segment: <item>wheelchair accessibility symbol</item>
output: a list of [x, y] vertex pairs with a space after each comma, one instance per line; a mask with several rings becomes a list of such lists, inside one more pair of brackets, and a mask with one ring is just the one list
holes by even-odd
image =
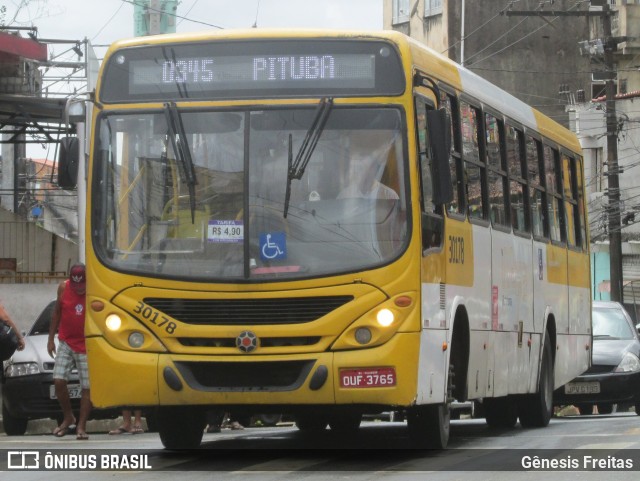
[[259, 237], [261, 259], [266, 261], [278, 259], [284, 259], [287, 257], [286, 248], [286, 236], [285, 232], [272, 232], [270, 233], [262, 233]]

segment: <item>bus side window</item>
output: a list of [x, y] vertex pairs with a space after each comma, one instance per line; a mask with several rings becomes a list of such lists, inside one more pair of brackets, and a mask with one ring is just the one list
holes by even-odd
[[587, 243], [586, 226], [585, 200], [583, 194], [584, 187], [582, 158], [579, 157], [575, 159], [576, 184], [577, 192], [577, 205], [578, 211], [580, 239], [578, 244], [580, 245], [583, 251], [586, 251], [588, 247]]
[[534, 236], [540, 238], [548, 238], [549, 227], [547, 222], [546, 195], [544, 188], [541, 182], [541, 170], [540, 166], [541, 146], [539, 141], [527, 135], [526, 142], [526, 158], [527, 162], [528, 178], [530, 189], [531, 226]]
[[564, 153], [561, 155], [562, 177], [565, 207], [565, 219], [568, 246], [582, 248], [581, 239], [580, 212], [577, 207], [577, 183], [575, 167], [575, 160]]
[[460, 119], [457, 98], [441, 90], [440, 100], [440, 104], [447, 112], [450, 119], [451, 133], [451, 148], [449, 160], [453, 194], [453, 199], [446, 207], [448, 213], [460, 214], [464, 214], [465, 205], [463, 201], [464, 197], [464, 178], [461, 165], [460, 129], [459, 126]]
[[485, 112], [485, 132], [486, 142], [485, 147], [487, 164], [488, 188], [490, 207], [490, 218], [493, 225], [510, 226], [508, 207], [508, 186], [506, 172], [503, 163], [503, 145], [504, 130], [503, 123], [494, 116]]
[[433, 108], [421, 98], [415, 97], [416, 120], [415, 118], [419, 164], [421, 176], [422, 222], [422, 238], [423, 250], [442, 246], [443, 234], [443, 219], [441, 211], [441, 207], [434, 205], [432, 201], [433, 191], [431, 168], [429, 155], [428, 142], [428, 136], [426, 116], [427, 109]]
[[466, 204], [468, 207], [468, 214], [471, 219], [487, 219], [486, 206], [484, 200], [483, 185], [486, 183], [482, 181], [486, 174], [486, 164], [480, 160], [479, 137], [482, 127], [479, 123], [479, 113], [477, 109], [464, 102], [461, 102], [461, 116], [462, 136], [464, 160], [464, 176], [466, 199]]
[[547, 145], [543, 145], [545, 184], [547, 195], [548, 213], [549, 217], [550, 235], [552, 241], [557, 242], [564, 242], [566, 238], [564, 212], [564, 206], [562, 202], [561, 173], [559, 166], [559, 158], [557, 149], [552, 148]]
[[524, 149], [524, 139], [523, 132], [507, 124], [505, 137], [507, 168], [509, 179], [509, 192], [511, 225], [514, 230], [520, 232], [530, 232], [528, 210], [528, 187], [526, 184], [526, 171]]

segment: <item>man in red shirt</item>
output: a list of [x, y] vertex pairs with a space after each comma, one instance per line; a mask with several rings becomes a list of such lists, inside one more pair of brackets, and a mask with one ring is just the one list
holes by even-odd
[[[86, 424], [91, 408], [87, 361], [84, 330], [86, 301], [86, 278], [85, 265], [77, 264], [71, 268], [69, 278], [59, 284], [57, 295], [57, 301], [52, 315], [47, 348], [49, 355], [55, 358], [55, 362], [53, 376], [56, 395], [63, 411], [64, 417], [63, 422], [52, 432], [55, 436], [60, 437], [65, 436], [76, 422], [72, 409], [67, 385], [72, 369], [77, 369], [81, 390], [80, 412], [76, 432], [78, 440], [87, 440]], [[54, 338], [57, 331], [59, 343], [57, 353]]]

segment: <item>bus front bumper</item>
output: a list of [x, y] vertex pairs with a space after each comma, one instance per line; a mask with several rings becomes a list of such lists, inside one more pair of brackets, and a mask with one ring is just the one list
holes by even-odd
[[228, 356], [183, 355], [125, 351], [113, 347], [102, 337], [87, 338], [92, 402], [96, 407], [174, 405], [350, 405], [354, 404], [371, 405], [408, 406], [415, 402], [418, 366], [419, 333], [399, 333], [383, 345], [367, 349], [301, 354], [274, 355], [262, 356], [256, 353]]

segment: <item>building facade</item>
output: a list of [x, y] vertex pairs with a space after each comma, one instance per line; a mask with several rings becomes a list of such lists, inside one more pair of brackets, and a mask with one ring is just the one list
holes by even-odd
[[[585, 10], [584, 2], [561, 0], [542, 2], [538, 0], [485, 0], [481, 1], [461, 0], [383, 0], [383, 28], [401, 31], [461, 64], [522, 100], [567, 126], [568, 118], [565, 108], [567, 101], [566, 94], [559, 95], [560, 90], [589, 90], [591, 80], [589, 59], [580, 54], [578, 42], [589, 38], [589, 21], [587, 16], [580, 15], [563, 17], [541, 16], [543, 10]], [[529, 14], [509, 15], [517, 10]]]
[[[594, 299], [608, 300], [610, 289], [608, 218], [610, 207], [608, 202], [607, 137], [605, 91], [606, 70], [602, 51], [598, 49], [604, 34], [601, 12], [605, 2], [609, 4], [615, 51], [616, 114], [618, 129], [618, 162], [623, 172], [620, 176], [624, 301], [631, 315], [640, 319], [640, 187], [640, 60], [640, 0], [603, 0], [588, 2], [564, 1], [491, 0], [480, 2], [465, 0], [384, 0], [384, 26], [407, 34], [491, 81], [575, 131], [584, 149], [585, 171], [592, 250], [592, 290]], [[565, 16], [547, 16], [542, 13], [553, 11], [574, 12]]]
[[[614, 59], [614, 70], [612, 74], [616, 87], [615, 106], [616, 114], [617, 160], [620, 168], [619, 181], [621, 202], [619, 206], [621, 222], [623, 280], [623, 301], [632, 316], [640, 321], [640, 232], [640, 121], [640, 77], [638, 56], [640, 52], [640, 0], [610, 1]], [[606, 107], [603, 78], [607, 77], [602, 52], [593, 47], [591, 59], [594, 76], [592, 97], [568, 106], [571, 129], [577, 133], [583, 146], [588, 193], [590, 228], [592, 243], [592, 286], [594, 299], [610, 300], [609, 239], [609, 220], [608, 215], [615, 206], [610, 205], [608, 197], [608, 161]], [[590, 27], [590, 40], [592, 45], [600, 45], [605, 38], [600, 18], [593, 18]]]

